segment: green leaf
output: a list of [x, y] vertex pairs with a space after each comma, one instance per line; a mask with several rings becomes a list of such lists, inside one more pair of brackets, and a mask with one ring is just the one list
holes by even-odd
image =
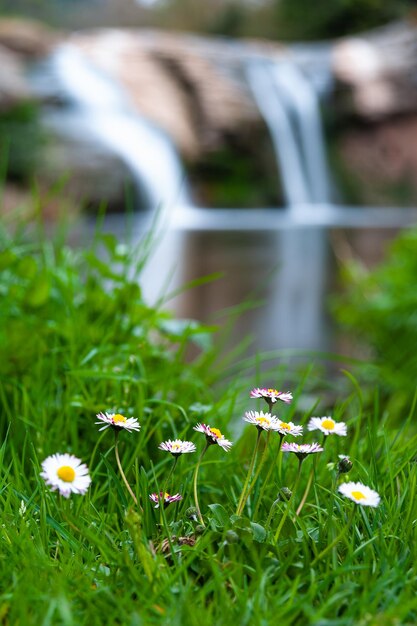
[[87, 261], [90, 267], [98, 271], [100, 275], [104, 278], [108, 278], [113, 280], [117, 282], [123, 282], [124, 278], [116, 272], [112, 271], [110, 263], [103, 262], [99, 259], [91, 252], [86, 252], [85, 255]]
[[267, 532], [265, 528], [259, 524], [251, 521], [250, 526], [253, 532], [253, 539], [258, 542], [262, 543], [266, 540], [267, 534]]
[[221, 504], [215, 503], [209, 505], [209, 508], [213, 514], [213, 519], [217, 525], [222, 527], [228, 525], [230, 521], [229, 515], [225, 509]]

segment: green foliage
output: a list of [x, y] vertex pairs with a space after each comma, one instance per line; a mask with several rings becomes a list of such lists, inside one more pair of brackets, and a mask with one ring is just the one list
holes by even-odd
[[2, 158], [2, 166], [7, 172], [9, 178], [24, 182], [28, 181], [35, 168], [39, 149], [44, 140], [41, 129], [38, 124], [38, 106], [29, 102], [22, 102], [10, 109], [0, 113], [0, 147]]
[[[209, 328], [190, 320], [174, 321], [170, 314], [157, 307], [149, 307], [142, 299], [138, 276], [143, 265], [142, 250], [134, 252], [119, 244], [111, 234], [98, 239], [91, 250], [77, 251], [59, 243], [55, 244], [45, 239], [39, 244], [13, 241], [4, 236], [0, 256], [0, 296], [2, 303], [0, 311], [0, 375], [3, 386], [4, 430], [10, 417], [22, 416], [36, 428], [45, 420], [58, 419], [62, 412], [72, 414], [61, 436], [85, 436], [90, 442], [93, 434], [90, 428], [85, 429], [85, 417], [112, 406], [128, 413], [142, 413], [144, 397], [152, 397], [158, 406], [154, 411], [162, 417], [170, 406], [172, 413], [180, 413], [179, 402], [193, 391], [192, 399], [211, 404], [211, 392], [204, 382], [205, 358], [209, 358], [212, 334], [215, 328]], [[197, 346], [197, 357], [183, 367], [184, 356], [191, 345]], [[206, 349], [203, 357], [201, 345]]]
[[370, 359], [378, 367], [374, 372], [382, 382], [387, 393], [396, 392], [396, 400], [400, 403], [408, 404], [414, 392], [417, 375], [417, 354], [415, 348], [417, 344], [417, 230], [413, 228], [402, 233], [393, 244], [384, 263], [370, 272], [357, 262], [352, 263], [343, 269], [343, 275], [347, 290], [343, 296], [333, 299], [333, 309], [337, 319], [354, 337], [372, 350]]
[[[190, 168], [190, 177], [202, 204], [206, 206], [225, 208], [256, 208], [264, 206], [274, 206], [283, 204], [283, 198], [278, 187], [277, 175], [273, 158], [259, 160], [259, 156], [251, 155], [236, 147], [236, 150], [228, 149], [213, 152], [201, 161]], [[268, 155], [272, 148], [267, 143], [263, 149]], [[269, 163], [274, 163], [273, 171], [268, 172]]]
[[[304, 461], [298, 490], [294, 487], [298, 464], [292, 455], [278, 457], [279, 437], [273, 433], [268, 446], [263, 436], [260, 453], [266, 462], [240, 516], [235, 514], [257, 432], [252, 424], [242, 429], [242, 397], [247, 408], [249, 386], [238, 366], [238, 375], [214, 391], [213, 386], [225, 373], [208, 342], [213, 329], [173, 319], [159, 307], [149, 307], [142, 299], [137, 280], [146, 257], [146, 248], [134, 251], [109, 236], [98, 237], [89, 251], [72, 250], [61, 241], [37, 240], [32, 232], [32, 243], [3, 235], [0, 257], [1, 318], [0, 405], [3, 433], [0, 449], [0, 623], [74, 626], [112, 624], [192, 626], [234, 624], [265, 626], [278, 620], [282, 626], [309, 625], [411, 626], [417, 622], [416, 530], [417, 504], [414, 496], [417, 484], [415, 402], [399, 428], [393, 426], [390, 415], [375, 392], [373, 406], [364, 407], [360, 384], [349, 374], [350, 392], [332, 407], [335, 419], [348, 423], [348, 437], [329, 436], [322, 454]], [[41, 462], [48, 454], [70, 451], [87, 462], [93, 480], [87, 494], [66, 500], [48, 489], [39, 476]], [[200, 467], [199, 497], [205, 528], [195, 520], [192, 479], [197, 460], [191, 453], [180, 457], [173, 472], [173, 457], [157, 448], [160, 441], [177, 437], [193, 439], [200, 453], [204, 445], [204, 435], [191, 429], [198, 420], [220, 428], [235, 441], [230, 453], [210, 445]], [[141, 432], [118, 434], [121, 463], [140, 506], [133, 506], [116, 466], [111, 429], [99, 433], [94, 418], [96, 412], [116, 409], [140, 419]], [[383, 502], [378, 509], [362, 509], [334, 492], [338, 478], [334, 471], [340, 453], [349, 454], [354, 464], [348, 480], [361, 481], [379, 491]], [[311, 396], [306, 380], [293, 385], [294, 403], [275, 407], [280, 418], [306, 424], [311, 415], [328, 409], [319, 395]], [[154, 509], [148, 495], [163, 490], [182, 493], [184, 499], [164, 509]], [[315, 479], [301, 515], [294, 513], [311, 474]], [[186, 351], [198, 336], [198, 356], [193, 358]], [[281, 384], [282, 369], [275, 367], [273, 381]], [[292, 488], [293, 497], [282, 497], [284, 486]], [[286, 514], [278, 540], [277, 529]], [[261, 408], [256, 400], [249, 407]]]
[[312, 7], [308, 0], [278, 0], [276, 4], [277, 10], [277, 19], [281, 32], [287, 32], [286, 39], [318, 39], [333, 38], [351, 33], [367, 30], [403, 16], [411, 3], [406, 0], [334, 0], [330, 3], [326, 0], [317, 0]]

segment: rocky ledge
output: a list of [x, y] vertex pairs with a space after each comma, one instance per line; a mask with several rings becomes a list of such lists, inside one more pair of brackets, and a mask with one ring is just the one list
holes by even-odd
[[[287, 51], [280, 44], [263, 41], [236, 41], [154, 31], [100, 29], [69, 34], [52, 32], [40, 24], [18, 20], [2, 20], [0, 24], [0, 114], [25, 101], [51, 102], [51, 94], [36, 90], [27, 76], [27, 64], [46, 57], [64, 42], [76, 47], [88, 61], [108, 75], [122, 87], [132, 105], [139, 113], [165, 131], [187, 163], [198, 163], [211, 154], [226, 148], [254, 155], [254, 147], [265, 141], [266, 129], [245, 79], [244, 60], [255, 54], [277, 59]], [[360, 177], [371, 167], [370, 178], [376, 175], [372, 168], [388, 155], [394, 162], [384, 174], [384, 179], [400, 177], [407, 168], [416, 171], [417, 155], [412, 146], [416, 146], [417, 84], [415, 78], [417, 31], [413, 23], [400, 23], [357, 37], [336, 41], [330, 46], [334, 81], [331, 104], [338, 119], [355, 120], [353, 132], [348, 128], [339, 145], [343, 155]], [[59, 133], [53, 142], [47, 142], [39, 162], [40, 177], [48, 184], [56, 177], [68, 171], [72, 171], [73, 189], [79, 189], [79, 196], [95, 200], [105, 199], [116, 205], [119, 201], [127, 171], [112, 155], [99, 155], [84, 144]], [[105, 179], [108, 185], [96, 184]], [[360, 122], [366, 122], [366, 127], [360, 128]], [[102, 196], [96, 197], [98, 187]], [[59, 96], [54, 103], [59, 106]]]

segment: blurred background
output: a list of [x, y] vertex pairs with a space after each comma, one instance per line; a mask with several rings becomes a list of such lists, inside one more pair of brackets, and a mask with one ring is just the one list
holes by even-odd
[[[354, 352], [330, 314], [329, 301], [335, 310], [344, 298], [340, 270], [352, 262], [369, 269], [385, 260], [388, 246], [400, 230], [417, 221], [417, 19], [412, 1], [396, 0], [293, 0], [123, 0], [1, 0], [0, 9], [0, 163], [2, 175], [1, 213], [10, 220], [38, 210], [51, 221], [60, 213], [74, 219], [74, 241], [80, 243], [91, 238], [97, 215], [105, 211], [104, 228], [136, 246], [151, 228], [156, 240], [142, 279], [145, 297], [154, 302], [163, 296], [177, 316], [231, 326], [231, 344], [250, 334], [249, 352], [282, 349]], [[202, 277], [211, 277], [190, 290], [181, 286]]]

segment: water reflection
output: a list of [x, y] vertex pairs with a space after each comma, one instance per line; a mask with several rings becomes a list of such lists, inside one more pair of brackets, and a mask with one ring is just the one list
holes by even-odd
[[[250, 352], [289, 348], [304, 350], [337, 351], [341, 346], [328, 310], [328, 296], [339, 288], [337, 261], [333, 241], [341, 239], [356, 257], [371, 265], [382, 260], [387, 243], [398, 233], [398, 225], [386, 223], [386, 227], [340, 228], [286, 225], [275, 229], [239, 230], [239, 211], [235, 212], [235, 229], [186, 230], [174, 222], [162, 235], [144, 272], [141, 282], [145, 298], [153, 303], [163, 295], [177, 290], [188, 281], [218, 272], [222, 274], [221, 278], [181, 293], [166, 304], [180, 317], [197, 319], [201, 321], [227, 323], [227, 310], [239, 306], [247, 300], [257, 304], [234, 320], [230, 345], [242, 340], [248, 333], [254, 337]], [[109, 216], [103, 226], [122, 240], [128, 239], [135, 245], [140, 245], [141, 238], [149, 225], [145, 216], [132, 216], [127, 235], [125, 219], [119, 216]], [[216, 212], [211, 211], [212, 221], [216, 219]], [[408, 211], [404, 218], [412, 219]], [[224, 309], [225, 315], [218, 314]]]

